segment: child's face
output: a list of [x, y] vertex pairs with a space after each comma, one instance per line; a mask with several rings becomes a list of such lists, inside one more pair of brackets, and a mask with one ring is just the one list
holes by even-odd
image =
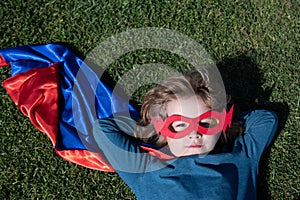
[[[167, 137], [166, 139], [171, 152], [177, 157], [193, 155], [198, 154], [204, 154], [208, 153], [212, 151], [220, 136], [220, 133], [212, 135], [205, 135], [197, 133], [198, 132], [194, 130], [184, 137], [180, 138], [173, 138]], [[168, 103], [166, 108], [168, 116], [177, 115], [181, 115], [185, 117], [194, 118], [210, 110], [203, 101], [200, 97], [191, 96], [187, 98], [180, 98], [176, 100], [173, 100]], [[172, 124], [172, 128], [176, 131], [181, 131], [188, 125], [184, 122], [177, 121]], [[208, 119], [202, 123], [211, 123]]]

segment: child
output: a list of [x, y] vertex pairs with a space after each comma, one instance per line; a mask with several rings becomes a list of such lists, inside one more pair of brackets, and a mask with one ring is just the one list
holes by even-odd
[[266, 110], [258, 110], [241, 114], [236, 122], [232, 122], [233, 126], [226, 131], [227, 126], [231, 126], [233, 106], [227, 114], [224, 107], [218, 104], [218, 94], [210, 86], [213, 80], [209, 80], [207, 72], [201, 70], [183, 76], [173, 77], [149, 91], [144, 97], [141, 109], [141, 118], [137, 123], [129, 117], [120, 115], [97, 120], [94, 126], [93, 135], [98, 146], [108, 161], [116, 170], [120, 176], [134, 192], [138, 199], [252, 199], [256, 199], [256, 185], [259, 160], [263, 152], [269, 145], [275, 133], [277, 126], [277, 118], [274, 113]]

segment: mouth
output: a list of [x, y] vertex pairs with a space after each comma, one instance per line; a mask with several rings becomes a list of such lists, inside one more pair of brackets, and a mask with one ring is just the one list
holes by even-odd
[[204, 145], [198, 145], [192, 144], [194, 145], [187, 146], [187, 148], [200, 148]]

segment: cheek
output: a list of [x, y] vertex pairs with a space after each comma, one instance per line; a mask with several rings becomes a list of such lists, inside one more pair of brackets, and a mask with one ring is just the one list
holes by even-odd
[[184, 141], [181, 139], [173, 139], [167, 138], [168, 145], [172, 148], [177, 148], [175, 147], [179, 148], [184, 145]]
[[213, 146], [213, 148], [219, 139], [221, 134], [220, 132], [219, 134], [213, 135], [203, 135], [203, 140], [206, 145]]
[[167, 137], [167, 142], [171, 152], [175, 155], [178, 156], [179, 154], [183, 154], [182, 153], [185, 148], [186, 142], [185, 143], [184, 139], [171, 139]]

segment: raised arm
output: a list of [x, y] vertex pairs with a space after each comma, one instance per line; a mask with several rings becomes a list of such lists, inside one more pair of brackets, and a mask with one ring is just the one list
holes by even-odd
[[117, 171], [122, 172], [137, 173], [144, 172], [149, 164], [151, 157], [148, 153], [141, 149], [135, 139], [131, 136], [134, 130], [135, 125], [135, 121], [128, 117], [122, 116], [117, 117], [107, 118], [97, 120], [94, 124], [93, 131], [93, 135], [96, 142], [98, 146], [101, 150], [108, 161], [113, 167]]
[[245, 122], [245, 133], [243, 137], [242, 138], [244, 141], [246, 145], [246, 150], [249, 157], [255, 158], [259, 160], [263, 152], [270, 144], [275, 135], [277, 129], [278, 123], [277, 115], [274, 112], [266, 110], [256, 110], [251, 112], [244, 116]]

